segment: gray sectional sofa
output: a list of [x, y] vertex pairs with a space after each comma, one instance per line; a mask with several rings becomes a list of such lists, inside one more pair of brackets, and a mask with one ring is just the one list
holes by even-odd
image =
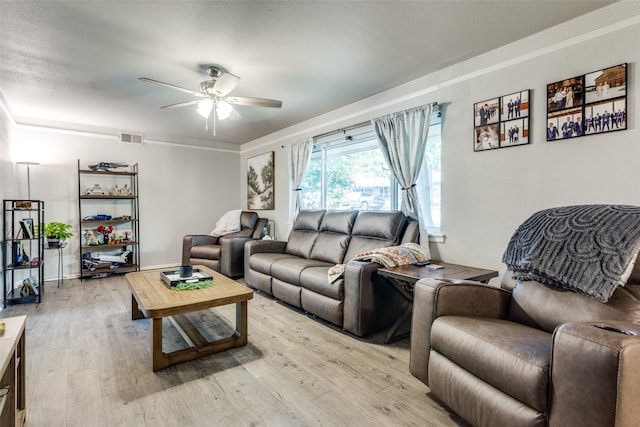
[[[363, 336], [389, 326], [402, 312], [406, 302], [386, 279], [377, 274], [379, 264], [350, 260], [360, 252], [412, 242], [418, 242], [419, 230], [417, 221], [409, 219], [400, 211], [347, 211], [303, 210], [297, 216], [287, 241], [262, 240], [245, 243], [245, 282], [250, 286], [340, 327], [358, 336]], [[331, 284], [328, 279], [328, 271], [332, 266], [346, 263], [344, 275]]]

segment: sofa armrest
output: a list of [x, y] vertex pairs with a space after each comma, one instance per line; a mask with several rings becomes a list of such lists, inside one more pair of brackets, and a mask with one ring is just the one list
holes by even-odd
[[245, 246], [245, 260], [249, 256], [254, 253], [284, 253], [286, 248], [287, 243], [286, 241], [270, 240], [250, 240]]
[[429, 353], [431, 348], [430, 339], [432, 322], [438, 317], [450, 315], [488, 317], [502, 319], [506, 318], [511, 297], [510, 292], [483, 284], [479, 282], [435, 279], [422, 279], [415, 284], [414, 291], [414, 300], [411, 329], [410, 373], [428, 385], [428, 371]]
[[344, 280], [343, 329], [358, 336], [364, 336], [390, 325], [407, 311], [407, 302], [387, 279], [377, 274], [380, 265], [372, 262], [356, 261], [351, 261], [345, 265]]
[[574, 322], [561, 325], [554, 331], [551, 365], [550, 403], [549, 426], [581, 425], [604, 426], [627, 426], [636, 425], [640, 416], [640, 405], [636, 404], [640, 390], [640, 325], [631, 322], [609, 321], [600, 322]]
[[182, 265], [190, 265], [190, 251], [193, 246], [204, 245], [214, 245], [218, 244], [219, 238], [214, 236], [208, 235], [186, 235], [183, 237], [182, 260]]
[[244, 272], [244, 249], [245, 243], [253, 239], [250, 237], [225, 237], [220, 238], [220, 273], [230, 278], [242, 276]]

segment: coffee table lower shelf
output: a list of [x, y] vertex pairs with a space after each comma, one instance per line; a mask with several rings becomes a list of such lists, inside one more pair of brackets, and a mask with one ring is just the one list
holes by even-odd
[[[154, 371], [230, 349], [246, 345], [248, 340], [248, 301], [253, 298], [253, 290], [204, 266], [195, 266], [212, 276], [214, 282], [213, 286], [201, 289], [179, 291], [168, 288], [160, 277], [163, 270], [152, 270], [128, 273], [127, 278], [132, 292], [131, 311], [133, 320], [144, 318], [151, 318], [151, 364]], [[231, 335], [211, 341], [207, 340], [185, 314], [231, 304], [236, 304], [235, 330]], [[163, 352], [163, 318], [168, 318], [174, 325], [182, 337], [187, 343], [189, 347], [167, 353]]]
[[[152, 368], [155, 371], [177, 364], [193, 360], [233, 348], [240, 347], [246, 345], [248, 340], [247, 327], [248, 312], [247, 307], [247, 301], [236, 304], [236, 329], [233, 335], [212, 341], [208, 341], [185, 315], [176, 315], [169, 317], [178, 331], [189, 345], [189, 347], [167, 353], [163, 352], [162, 348], [163, 332], [163, 317], [151, 319], [151, 346]], [[140, 310], [134, 296], [132, 296], [132, 320], [144, 318], [144, 314]]]

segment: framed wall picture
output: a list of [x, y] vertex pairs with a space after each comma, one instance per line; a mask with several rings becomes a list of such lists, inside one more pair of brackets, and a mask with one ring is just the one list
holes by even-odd
[[569, 139], [589, 135], [626, 129], [627, 107], [626, 98], [627, 64], [625, 63], [586, 74], [547, 84], [547, 141], [552, 141], [560, 139]]
[[274, 151], [266, 153], [247, 159], [247, 205], [249, 210], [270, 210], [275, 209], [274, 186]]
[[474, 104], [474, 151], [484, 151], [494, 149], [529, 144], [529, 125], [530, 93], [529, 89], [507, 95], [479, 102]]

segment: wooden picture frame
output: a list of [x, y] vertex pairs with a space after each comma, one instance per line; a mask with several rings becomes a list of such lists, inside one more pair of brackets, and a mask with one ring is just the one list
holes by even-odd
[[547, 118], [546, 122], [547, 134], [546, 141], [552, 141], [623, 130], [627, 130], [627, 64], [624, 63], [582, 75], [561, 80], [547, 85]]
[[485, 151], [495, 149], [529, 144], [529, 122], [530, 100], [530, 90], [526, 89], [507, 95], [486, 100], [474, 104], [474, 140], [473, 145], [474, 151]]
[[247, 159], [247, 206], [249, 210], [271, 210], [275, 209], [274, 181], [274, 152], [273, 151], [252, 157]]

